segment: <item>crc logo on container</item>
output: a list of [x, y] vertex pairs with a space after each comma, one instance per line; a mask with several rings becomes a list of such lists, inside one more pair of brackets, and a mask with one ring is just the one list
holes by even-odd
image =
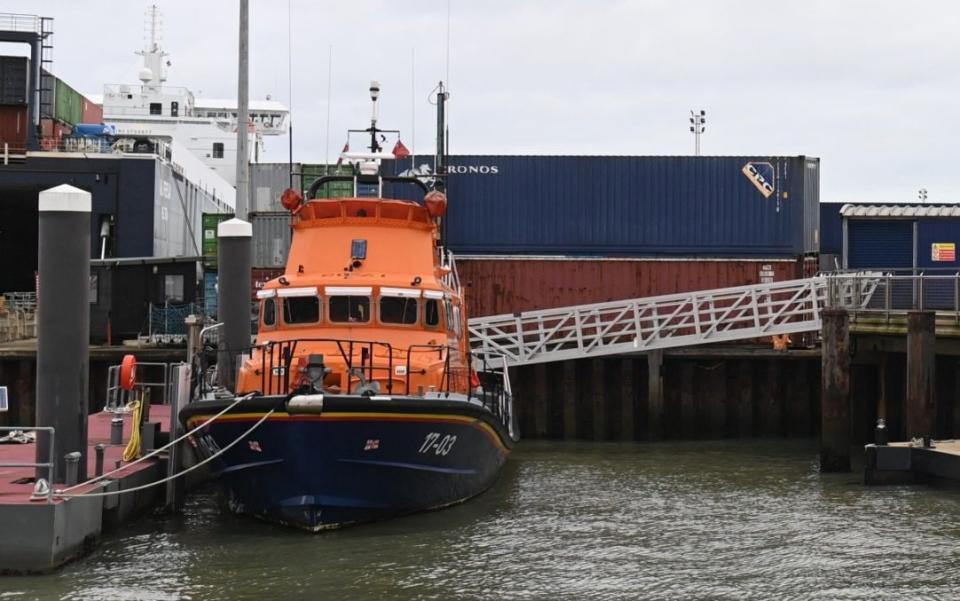
[[765, 162], [749, 162], [743, 166], [741, 171], [751, 182], [765, 198], [769, 198], [775, 193], [774, 180], [775, 171], [772, 164]]

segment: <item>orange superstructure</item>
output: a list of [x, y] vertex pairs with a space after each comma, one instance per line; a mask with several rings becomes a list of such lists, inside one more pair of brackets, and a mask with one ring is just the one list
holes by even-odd
[[446, 257], [439, 241], [435, 207], [430, 204], [375, 198], [313, 199], [292, 210], [292, 243], [284, 275], [267, 283], [259, 293], [259, 317], [257, 342], [239, 372], [237, 392], [286, 393], [305, 385], [335, 393], [396, 394], [422, 395], [428, 392], [470, 393], [468, 344], [462, 294], [452, 261]]

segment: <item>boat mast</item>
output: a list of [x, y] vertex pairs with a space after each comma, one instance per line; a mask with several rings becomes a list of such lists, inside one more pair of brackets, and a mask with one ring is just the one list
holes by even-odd
[[371, 153], [376, 153], [382, 150], [382, 149], [377, 140], [377, 134], [379, 131], [376, 126], [377, 122], [377, 100], [379, 96], [380, 88], [379, 82], [375, 81], [372, 81], [369, 89], [372, 102], [372, 112], [371, 125], [368, 131], [370, 132], [371, 138], [370, 148]]
[[445, 187], [446, 165], [446, 134], [445, 111], [445, 103], [449, 96], [449, 92], [445, 91], [443, 81], [438, 83], [437, 102], [437, 143], [436, 148], [435, 171], [437, 178], [435, 188], [442, 191]]

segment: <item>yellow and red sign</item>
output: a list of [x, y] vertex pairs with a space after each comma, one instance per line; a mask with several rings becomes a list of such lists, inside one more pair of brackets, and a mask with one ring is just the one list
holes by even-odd
[[955, 243], [933, 243], [931, 246], [931, 258], [933, 262], [952, 262], [956, 261], [956, 252]]

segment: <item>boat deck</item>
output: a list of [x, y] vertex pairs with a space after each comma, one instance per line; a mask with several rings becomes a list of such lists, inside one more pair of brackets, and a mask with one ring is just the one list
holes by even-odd
[[[122, 523], [153, 504], [156, 498], [164, 493], [164, 487], [160, 486], [133, 494], [48, 500], [44, 498], [32, 500], [36, 468], [0, 467], [0, 529], [5, 533], [0, 539], [0, 573], [39, 572], [50, 570], [83, 553], [100, 534], [103, 527]], [[88, 416], [88, 443], [87, 474], [89, 479], [95, 475], [96, 454], [95, 445], [105, 444], [103, 472], [116, 468], [131, 433], [131, 414], [124, 414], [123, 442], [119, 445], [110, 445], [110, 422], [115, 414], [101, 412]], [[107, 489], [100, 483], [79, 488], [72, 492], [94, 492], [120, 491], [158, 480], [166, 474], [166, 458], [162, 455], [125, 468], [110, 478], [111, 482]], [[0, 445], [0, 466], [12, 463], [32, 463], [36, 461], [36, 443]], [[149, 422], [159, 424], [160, 431], [169, 432], [170, 406], [153, 404], [150, 408]], [[64, 488], [63, 483], [53, 488]]]

